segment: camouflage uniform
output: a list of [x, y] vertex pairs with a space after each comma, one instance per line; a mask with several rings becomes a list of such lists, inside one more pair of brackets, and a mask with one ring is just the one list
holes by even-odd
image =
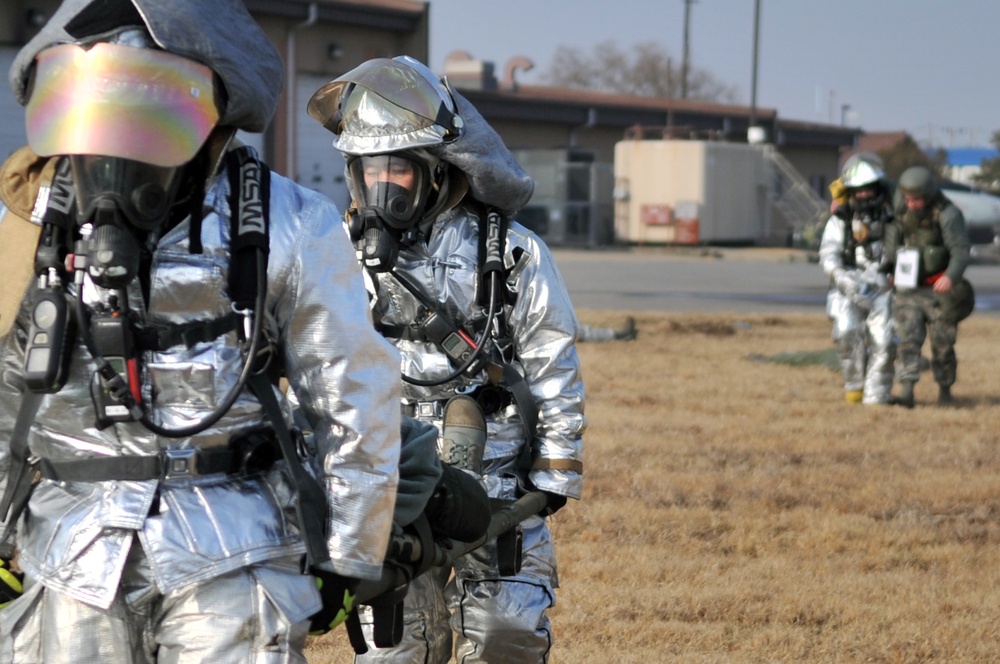
[[[894, 314], [896, 331], [899, 336], [897, 378], [901, 384], [913, 384], [919, 380], [920, 351], [925, 339], [929, 334], [931, 346], [931, 366], [935, 381], [943, 388], [949, 388], [956, 381], [957, 361], [954, 349], [958, 322], [970, 314], [974, 303], [971, 287], [963, 277], [970, 258], [970, 245], [962, 213], [938, 191], [922, 210], [908, 210], [901, 212], [895, 233], [888, 237], [886, 248], [889, 256], [895, 257], [897, 250], [904, 247], [918, 249], [920, 257], [916, 288], [902, 288], [897, 285], [894, 298]], [[933, 283], [944, 274], [951, 279], [953, 286], [949, 293], [934, 293]]]

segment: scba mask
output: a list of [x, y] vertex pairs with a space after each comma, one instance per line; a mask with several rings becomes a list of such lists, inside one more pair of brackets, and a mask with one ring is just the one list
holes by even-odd
[[850, 200], [853, 209], [852, 230], [855, 240], [860, 243], [869, 242], [882, 239], [884, 235], [884, 227], [888, 213], [886, 206], [886, 196], [885, 189], [878, 182], [851, 192]]
[[390, 271], [395, 264], [400, 244], [406, 241], [409, 234], [416, 230], [438, 188], [427, 158], [404, 152], [394, 154], [370, 155], [350, 158], [346, 164], [352, 191], [355, 197], [355, 206], [349, 214], [348, 223], [351, 239], [360, 246], [364, 265], [375, 272]]
[[99, 209], [106, 210], [114, 209], [123, 220], [141, 231], [150, 231], [160, 225], [167, 217], [183, 172], [180, 168], [159, 167], [137, 161], [112, 157], [89, 155], [75, 155], [70, 157], [80, 220], [93, 220]]

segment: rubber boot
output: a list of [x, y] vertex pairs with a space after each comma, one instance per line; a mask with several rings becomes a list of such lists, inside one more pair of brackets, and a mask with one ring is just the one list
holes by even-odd
[[944, 385], [939, 385], [939, 392], [938, 405], [947, 406], [954, 404], [954, 399], [951, 393], [950, 386]]
[[465, 395], [459, 395], [449, 400], [444, 409], [442, 432], [441, 460], [448, 465], [467, 471], [478, 478], [482, 475], [482, 462], [486, 440], [486, 423], [482, 410], [475, 400]]
[[914, 383], [910, 382], [902, 382], [901, 387], [900, 394], [893, 398], [893, 403], [907, 408], [912, 408], [915, 406], [914, 387]]

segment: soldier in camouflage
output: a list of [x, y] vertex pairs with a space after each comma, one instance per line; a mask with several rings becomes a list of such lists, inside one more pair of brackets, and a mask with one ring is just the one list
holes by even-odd
[[974, 306], [974, 297], [971, 285], [963, 276], [970, 259], [970, 245], [963, 215], [941, 192], [927, 167], [913, 166], [902, 173], [898, 186], [901, 199], [897, 206], [898, 229], [887, 238], [886, 250], [894, 265], [894, 315], [896, 331], [899, 336], [897, 378], [902, 387], [894, 403], [910, 408], [915, 405], [914, 384], [919, 380], [921, 348], [926, 337], [930, 336], [932, 372], [939, 387], [939, 404], [948, 405], [953, 402], [951, 387], [956, 380], [957, 360], [954, 348], [958, 322], [970, 314]]

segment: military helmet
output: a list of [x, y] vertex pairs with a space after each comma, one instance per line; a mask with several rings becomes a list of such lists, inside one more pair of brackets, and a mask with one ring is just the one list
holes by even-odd
[[904, 171], [901, 175], [898, 184], [899, 188], [905, 195], [930, 197], [937, 193], [938, 188], [934, 180], [932, 172], [927, 168], [923, 166], [912, 166]]

